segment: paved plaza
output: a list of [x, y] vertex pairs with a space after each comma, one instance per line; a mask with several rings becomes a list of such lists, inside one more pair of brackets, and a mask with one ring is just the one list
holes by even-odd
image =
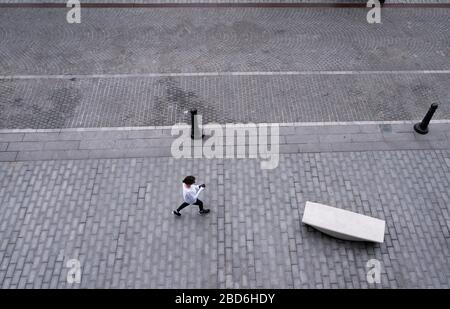
[[[449, 195], [450, 151], [394, 151], [296, 154], [282, 155], [279, 168], [271, 172], [261, 171], [256, 161], [178, 161], [168, 158], [38, 161], [1, 164], [1, 253], [0, 278], [3, 288], [29, 287], [40, 288], [74, 286], [67, 283], [65, 262], [73, 258], [79, 259], [82, 266], [82, 283], [74, 287], [221, 288], [315, 288], [324, 287], [357, 288], [369, 286], [366, 280], [366, 262], [374, 257], [383, 263], [380, 287], [425, 288], [449, 287]], [[385, 243], [381, 245], [345, 242], [328, 237], [299, 223], [307, 200], [321, 202], [387, 220]], [[213, 211], [209, 216], [200, 216], [195, 209], [187, 209], [181, 218], [175, 218], [170, 211], [181, 203], [180, 179], [193, 170], [197, 171], [197, 177], [209, 185], [203, 199]]]
[[450, 119], [449, 95], [450, 73], [449, 49], [450, 43], [450, 8], [395, 8], [383, 11], [383, 23], [378, 25], [367, 24], [365, 9], [322, 8], [229, 8], [84, 9], [82, 24], [72, 25], [65, 22], [65, 9], [0, 9], [0, 128], [55, 128], [171, 125], [186, 120], [183, 111], [196, 107], [208, 122], [294, 122], [384, 120], [408, 120], [421, 118], [431, 103], [441, 103], [437, 118]]
[[[170, 154], [170, 130], [154, 128], [110, 130], [55, 130], [3, 131], [0, 135], [4, 151], [0, 153], [0, 194], [2, 209], [0, 216], [1, 255], [0, 280], [4, 288], [93, 287], [208, 288], [357, 288], [365, 287], [432, 288], [449, 286], [449, 242], [450, 220], [448, 209], [450, 198], [450, 123], [432, 123], [433, 129], [426, 137], [411, 133], [412, 123], [386, 124], [282, 126], [279, 165], [274, 170], [262, 170], [257, 159], [173, 159]], [[319, 202], [387, 220], [384, 244], [355, 243], [334, 239], [300, 223], [306, 200]], [[170, 212], [181, 203], [181, 178], [194, 172], [200, 181], [207, 184], [203, 202], [213, 211], [207, 216], [199, 216], [195, 206], [186, 209], [180, 219]], [[366, 262], [377, 258], [382, 264], [381, 284], [369, 285], [366, 280]], [[82, 282], [78, 285], [68, 284], [66, 262], [76, 257], [82, 264]]]
[[[364, 8], [305, 7], [275, 8], [250, 7], [94, 8], [82, 10], [82, 24], [70, 25], [65, 21], [65, 8], [0, 7], [0, 288], [450, 288], [450, 6], [413, 8], [406, 6], [383, 9], [382, 24], [368, 25]], [[269, 123], [279, 126], [279, 161], [276, 169], [263, 170], [258, 159], [174, 159], [171, 150], [171, 125], [190, 121], [185, 111], [196, 107], [206, 123]], [[386, 220], [384, 244], [337, 240], [301, 223], [306, 201], [317, 202]], [[207, 187], [201, 196], [211, 213], [202, 217], [194, 206], [184, 209], [180, 218], [170, 212], [182, 203], [181, 180], [192, 173]], [[439, 104], [427, 135], [418, 135], [411, 127], [423, 117], [432, 102]], [[381, 262], [381, 284], [368, 283], [366, 263], [373, 258]], [[81, 264], [81, 283], [67, 283], [68, 261], [77, 258]], [[159, 3], [165, 1], [111, 1], [103, 3]], [[40, 1], [1, 0], [0, 3], [36, 3]], [[423, 3], [427, 1], [397, 0], [390, 3]], [[302, 1], [322, 4], [329, 1]]]

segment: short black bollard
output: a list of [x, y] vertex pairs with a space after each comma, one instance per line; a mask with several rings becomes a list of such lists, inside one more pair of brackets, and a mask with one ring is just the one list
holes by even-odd
[[191, 119], [191, 139], [201, 139], [204, 137], [196, 119], [197, 117], [197, 110], [195, 109], [191, 110], [190, 109]]
[[421, 122], [414, 125], [414, 129], [417, 133], [422, 134], [427, 134], [428, 132], [428, 126], [431, 120], [434, 113], [438, 107], [438, 104], [434, 103], [430, 106], [430, 107], [427, 113]]

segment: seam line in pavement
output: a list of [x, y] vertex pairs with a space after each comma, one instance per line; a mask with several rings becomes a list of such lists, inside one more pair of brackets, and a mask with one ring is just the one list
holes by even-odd
[[[0, 134], [18, 133], [51, 133], [74, 132], [91, 132], [114, 131], [131, 131], [154, 130], [169, 130], [176, 126], [181, 129], [182, 128], [190, 127], [190, 125], [186, 123], [182, 123], [180, 124], [175, 124], [171, 126], [145, 126], [123, 127], [101, 127], [79, 128], [42, 129], [0, 129]], [[422, 120], [401, 120], [399, 121], [361, 121], [339, 122], [305, 122], [283, 123], [257, 123], [257, 125], [263, 125], [285, 127], [297, 127], [320, 126], [338, 126], [361, 125], [412, 125]], [[432, 120], [429, 124], [450, 124], [450, 119], [439, 119], [437, 120]], [[228, 125], [232, 127], [245, 127], [249, 125], [245, 123], [235, 124], [225, 123], [227, 124], [218, 124], [222, 126]], [[209, 123], [205, 123], [206, 127]]]

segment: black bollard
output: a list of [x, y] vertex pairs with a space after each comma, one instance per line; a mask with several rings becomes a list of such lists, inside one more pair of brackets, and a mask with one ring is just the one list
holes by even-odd
[[204, 135], [203, 135], [201, 130], [198, 125], [197, 120], [196, 122], [197, 110], [195, 109], [191, 110], [190, 109], [191, 117], [191, 138], [192, 140], [197, 139], [203, 139]]
[[427, 113], [421, 122], [414, 125], [414, 129], [417, 133], [422, 134], [427, 134], [428, 132], [428, 126], [431, 120], [434, 113], [438, 107], [438, 104], [434, 103], [430, 106], [430, 107]]
[[195, 139], [195, 118], [197, 114], [197, 110], [195, 109], [191, 110], [190, 109], [191, 119], [191, 139]]

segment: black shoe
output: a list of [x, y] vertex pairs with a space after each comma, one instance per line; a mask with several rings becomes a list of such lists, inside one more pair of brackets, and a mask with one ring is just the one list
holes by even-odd
[[174, 209], [172, 213], [177, 216], [181, 216], [181, 213], [179, 211], [175, 210]]
[[204, 210], [200, 210], [199, 213], [202, 214], [206, 214], [210, 212], [210, 209], [202, 209]]

